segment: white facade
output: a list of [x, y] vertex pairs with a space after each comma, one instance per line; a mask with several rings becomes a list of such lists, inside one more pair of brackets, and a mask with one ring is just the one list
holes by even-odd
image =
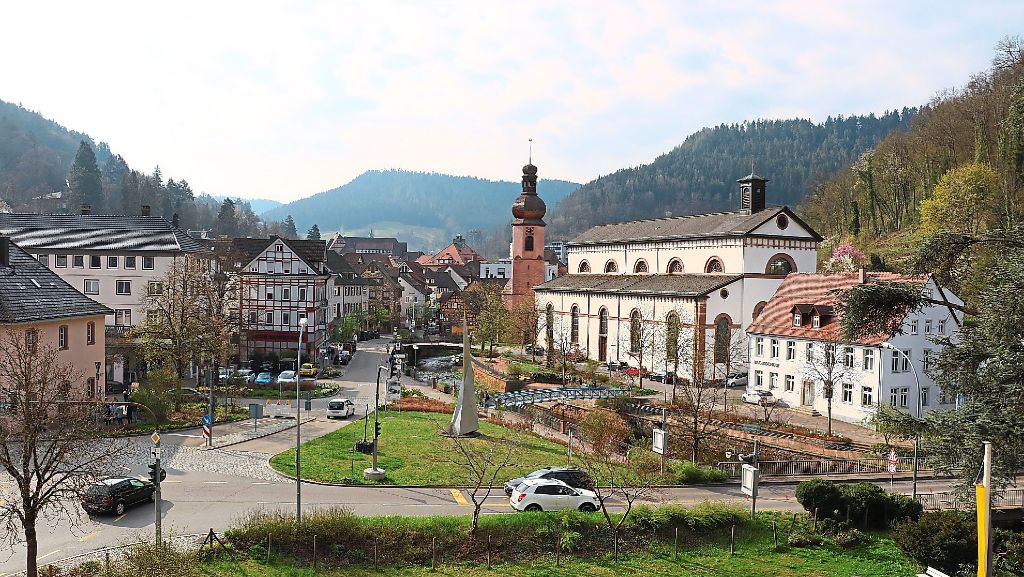
[[[487, 279], [511, 279], [512, 275], [512, 263], [510, 259], [502, 259], [495, 263], [480, 263], [480, 277]], [[552, 280], [558, 276], [558, 267], [549, 263], [545, 265], [545, 282]]]
[[337, 274], [333, 280], [328, 282], [328, 309], [327, 320], [328, 324], [333, 323], [344, 316], [360, 312], [367, 313], [369, 309], [369, 293], [368, 288], [362, 279], [353, 280], [353, 284], [345, 284], [345, 279], [340, 280], [341, 284], [337, 284]]
[[[880, 404], [885, 403], [916, 416], [920, 398], [922, 414], [930, 410], [953, 407], [956, 399], [943, 395], [930, 376], [929, 362], [942, 348], [935, 340], [943, 338], [955, 339], [962, 314], [947, 305], [933, 304], [904, 318], [903, 333], [892, 336], [879, 344], [830, 344], [829, 340], [751, 332], [748, 336], [750, 367], [747, 390], [769, 390], [787, 406], [811, 408], [824, 415], [829, 408], [821, 376], [831, 374], [835, 383], [832, 399], [832, 417], [852, 423], [862, 423], [873, 415]], [[946, 290], [941, 295], [954, 305], [962, 307], [963, 302]], [[930, 278], [924, 288], [928, 294], [938, 294], [935, 283]], [[834, 347], [835, 363], [829, 361], [825, 351]]]

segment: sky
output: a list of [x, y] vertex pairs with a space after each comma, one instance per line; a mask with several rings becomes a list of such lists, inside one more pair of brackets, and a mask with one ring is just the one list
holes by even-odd
[[0, 48], [0, 96], [108, 144], [134, 168], [149, 171], [158, 164], [166, 177], [187, 179], [195, 190], [213, 194], [289, 201], [344, 184], [366, 170], [396, 168], [518, 181], [531, 138], [540, 176], [584, 182], [617, 169], [649, 162], [702, 127], [759, 118], [812, 118], [875, 112], [924, 104], [941, 89], [959, 86], [988, 66], [999, 38], [1024, 33], [1024, 1], [957, 1], [632, 1], [292, 2], [178, 2], [5, 2]]

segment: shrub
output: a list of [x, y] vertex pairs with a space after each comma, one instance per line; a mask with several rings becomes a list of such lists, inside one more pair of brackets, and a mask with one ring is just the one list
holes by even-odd
[[839, 513], [845, 516], [848, 507], [851, 522], [858, 523], [863, 522], [866, 513], [868, 517], [868, 525], [872, 527], [885, 527], [887, 523], [889, 510], [891, 507], [889, 498], [885, 491], [879, 486], [869, 483], [853, 483], [855, 484], [840, 485], [839, 489], [842, 499], [842, 508]]
[[800, 548], [820, 545], [821, 541], [820, 537], [808, 528], [802, 528], [790, 534], [787, 541], [790, 546]]
[[833, 539], [836, 545], [845, 548], [852, 548], [860, 545], [867, 541], [866, 535], [857, 529], [852, 528], [850, 529], [842, 530], [835, 535]]
[[974, 520], [965, 512], [951, 511], [930, 511], [921, 515], [918, 521], [907, 519], [895, 524], [892, 533], [893, 539], [902, 551], [921, 565], [929, 565], [949, 574], [957, 573], [963, 565], [970, 565], [975, 562], [977, 553], [977, 532]]
[[841, 492], [833, 481], [816, 479], [802, 482], [797, 486], [795, 494], [797, 501], [808, 511], [813, 513], [817, 508], [820, 515], [833, 516], [843, 505]]
[[442, 401], [428, 398], [410, 396], [408, 397], [403, 397], [390, 405], [394, 409], [399, 410], [429, 412], [449, 414], [453, 413], [453, 406]]
[[723, 482], [726, 478], [725, 473], [713, 467], [704, 467], [690, 461], [681, 461], [673, 464], [672, 469], [675, 475], [677, 483], [685, 485]]

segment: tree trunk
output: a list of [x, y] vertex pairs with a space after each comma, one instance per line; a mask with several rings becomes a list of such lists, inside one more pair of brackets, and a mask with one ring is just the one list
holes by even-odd
[[828, 399], [827, 408], [827, 435], [830, 436], [832, 435], [832, 398], [831, 395]]
[[37, 577], [38, 573], [37, 561], [38, 551], [37, 532], [36, 534], [35, 519], [32, 517], [27, 517], [24, 521], [24, 528], [26, 543], [26, 577]]
[[479, 519], [482, 503], [478, 504], [474, 500], [474, 510], [472, 520], [471, 533], [474, 537], [477, 535]]

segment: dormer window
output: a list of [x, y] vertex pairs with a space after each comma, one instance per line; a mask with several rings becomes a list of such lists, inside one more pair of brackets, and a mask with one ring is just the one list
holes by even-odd
[[283, 252], [283, 244], [277, 244], [275, 247], [275, 251], [278, 252]]
[[796, 327], [802, 326], [802, 317], [801, 313], [798, 312], [793, 314], [793, 326]]
[[821, 319], [820, 315], [816, 314], [812, 316], [812, 328], [820, 328], [821, 326]]

